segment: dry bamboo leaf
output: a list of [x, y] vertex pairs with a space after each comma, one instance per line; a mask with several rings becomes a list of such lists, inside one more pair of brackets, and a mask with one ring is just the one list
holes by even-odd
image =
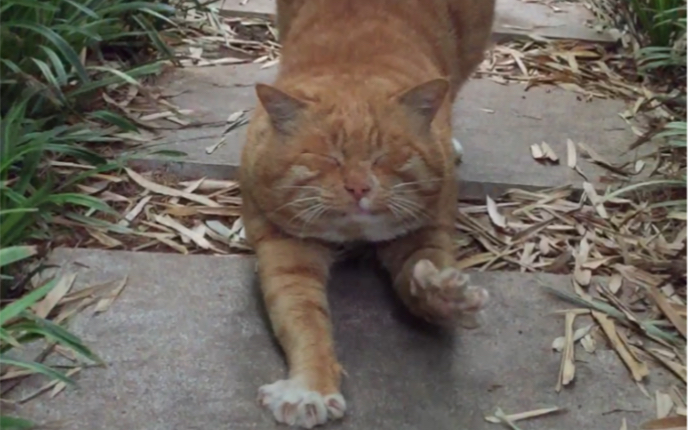
[[[183, 192], [190, 193], [192, 193], [197, 190], [197, 189], [200, 185], [205, 179], [205, 177], [197, 180], [193, 181], [188, 185], [184, 187]], [[179, 202], [179, 197], [174, 197], [169, 200], [168, 204], [173, 205], [177, 205]]]
[[560, 392], [563, 386], [567, 385], [575, 378], [575, 349], [573, 343], [573, 325], [577, 314], [572, 312], [567, 312], [565, 315], [565, 343], [562, 355], [558, 380], [555, 391]]
[[36, 316], [40, 318], [46, 318], [55, 307], [64, 297], [69, 292], [73, 285], [77, 276], [76, 272], [62, 277], [56, 286], [39, 302], [34, 305], [33, 309]]
[[[585, 326], [580, 328], [576, 330], [573, 335], [573, 343], [577, 342], [587, 335], [593, 326], [592, 324]], [[552, 344], [552, 347], [555, 351], [560, 352], [563, 350], [566, 344], [566, 339], [563, 335], [555, 339]]]
[[[197, 189], [200, 191], [213, 191], [224, 190], [228, 192], [231, 191], [238, 190], [239, 186], [238, 181], [228, 180], [224, 180], [210, 179], [204, 178], [200, 184]], [[187, 187], [195, 183], [197, 181], [181, 181], [180, 185]]]
[[646, 422], [641, 425], [641, 429], [646, 430], [685, 430], [687, 425], [687, 420], [685, 416], [676, 416], [672, 417], [666, 417], [661, 419], [657, 419]]
[[655, 303], [681, 335], [686, 339], [686, 320], [680, 317], [676, 311], [667, 300], [665, 296], [652, 284], [646, 285], [646, 290]]
[[577, 155], [575, 146], [574, 142], [570, 139], [567, 139], [567, 164], [569, 168], [574, 169], [576, 168], [577, 164]]
[[93, 313], [98, 314], [104, 312], [109, 309], [109, 308], [119, 296], [125, 287], [129, 276], [125, 276], [109, 294], [105, 297], [99, 300], [95, 307]]
[[588, 198], [600, 217], [604, 219], [608, 219], [609, 217], [605, 207], [603, 203], [592, 184], [587, 181], [583, 183], [583, 188]]
[[668, 359], [650, 349], [643, 347], [643, 350], [649, 354], [673, 373], [683, 380], [684, 382], [688, 382], [687, 379], [687, 370], [685, 366], [674, 361]]
[[[535, 418], [546, 415], [565, 412], [565, 410], [558, 407], [551, 407], [547, 408], [543, 408], [519, 413], [504, 415], [509, 421], [515, 422], [528, 419]], [[502, 422], [500, 419], [494, 416], [485, 416], [484, 419], [489, 422], [498, 424]]]
[[[53, 388], [53, 389], [50, 394], [50, 398], [53, 398], [66, 388], [66, 383], [62, 381], [58, 381]], [[82, 370], [82, 368], [80, 367], [76, 367], [67, 371], [66, 374], [67, 377], [70, 377]]]
[[676, 413], [685, 416], [686, 414], [685, 412], [686, 404], [684, 400], [684, 394], [685, 390], [679, 389], [677, 385], [673, 385], [669, 393], [676, 408]]
[[612, 294], [616, 295], [620, 290], [622, 286], [622, 282], [623, 280], [620, 274], [616, 273], [614, 273], [610, 278], [608, 286], [608, 288]]
[[559, 159], [558, 157], [552, 148], [547, 143], [543, 141], [540, 145], [540, 146], [545, 157], [551, 161], [555, 163], [559, 163]]
[[498, 227], [502, 228], [506, 228], [506, 220], [504, 216], [498, 212], [497, 206], [494, 200], [488, 195], [486, 196], [487, 206], [487, 211], [489, 216], [492, 223]]
[[194, 243], [204, 249], [212, 250], [220, 253], [224, 252], [213, 245], [203, 236], [187, 228], [181, 224], [169, 217], [159, 215], [155, 215], [155, 221], [165, 226], [173, 229], [192, 240]]
[[586, 334], [580, 341], [580, 342], [583, 347], [585, 351], [591, 354], [595, 352], [596, 348], [596, 342], [593, 337], [589, 334]]
[[168, 238], [162, 235], [160, 235], [155, 239], [157, 240], [164, 244], [180, 253], [180, 254], [187, 255], [189, 252], [187, 248], [171, 239]]
[[89, 234], [100, 243], [104, 246], [108, 248], [122, 247], [124, 244], [120, 241], [108, 235], [103, 232], [93, 229], [86, 229]]
[[636, 360], [626, 346], [619, 337], [615, 327], [615, 323], [605, 315], [593, 310], [592, 315], [598, 323], [609, 340], [612, 346], [620, 357], [631, 373], [635, 381], [639, 382], [649, 375], [649, 371], [645, 363]]
[[544, 236], [541, 236], [538, 244], [538, 248], [539, 250], [542, 255], [546, 256], [550, 254], [552, 250], [550, 245], [550, 241]]
[[475, 254], [463, 259], [457, 261], [456, 266], [459, 269], [464, 270], [469, 268], [478, 266], [486, 263], [490, 261], [494, 258], [494, 254], [488, 252], [484, 252], [486, 253]]
[[160, 194], [176, 197], [180, 197], [204, 205], [212, 207], [220, 207], [220, 204], [204, 196], [188, 193], [152, 182], [127, 167], [125, 169], [128, 175], [137, 183], [150, 191]]
[[222, 135], [219, 140], [213, 144], [205, 148], [205, 152], [208, 154], [212, 154], [213, 153], [221, 146], [225, 143], [228, 137], [228, 135]]
[[628, 430], [628, 426], [627, 423], [626, 418], [622, 418], [622, 423], [620, 427], [620, 430]]
[[[61, 381], [54, 379], [42, 386], [36, 390], [28, 394], [17, 401], [19, 404], [25, 403], [30, 400], [40, 395], [54, 387], [55, 387], [61, 383]], [[67, 377], [72, 375], [82, 369], [78, 368], [73, 368], [66, 372]]]
[[514, 422], [507, 417], [504, 413], [501, 408], [497, 407], [494, 413], [494, 417], [499, 420], [499, 422], [506, 425], [507, 426], [512, 430], [521, 430], [521, 428], [517, 426]]
[[545, 157], [544, 153], [540, 146], [538, 144], [534, 144], [530, 146], [531, 154], [534, 159], [539, 161], [540, 160]]
[[655, 394], [656, 404], [656, 415], [657, 419], [668, 417], [672, 410], [674, 406], [673, 400], [669, 394], [656, 390]]
[[145, 196], [123, 217], [123, 219], [118, 222], [119, 225], [126, 226], [138, 216], [152, 198], [152, 196]]

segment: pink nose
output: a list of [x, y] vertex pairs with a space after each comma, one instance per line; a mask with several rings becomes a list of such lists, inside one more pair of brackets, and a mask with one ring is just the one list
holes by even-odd
[[359, 184], [355, 185], [345, 185], [345, 189], [357, 200], [362, 199], [371, 189], [369, 185], [365, 184]]

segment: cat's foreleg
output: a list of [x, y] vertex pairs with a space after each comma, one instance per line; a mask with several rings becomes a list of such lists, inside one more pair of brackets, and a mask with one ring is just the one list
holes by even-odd
[[438, 227], [427, 227], [395, 240], [379, 245], [378, 252], [381, 262], [388, 269], [393, 280], [394, 287], [400, 297], [412, 313], [432, 323], [443, 325], [461, 324], [465, 327], [477, 327], [477, 315], [486, 305], [488, 298], [488, 292], [480, 287], [470, 286], [468, 276], [455, 267], [455, 260], [451, 252], [452, 248], [450, 233]]
[[258, 399], [260, 403], [271, 411], [278, 422], [309, 428], [342, 417], [346, 408], [346, 403], [339, 391], [341, 368], [335, 356], [329, 310], [325, 291], [331, 259], [330, 250], [320, 245], [289, 238], [281, 237], [261, 240], [256, 246], [259, 273], [264, 301], [275, 334], [286, 355], [289, 368], [289, 378], [260, 387]]

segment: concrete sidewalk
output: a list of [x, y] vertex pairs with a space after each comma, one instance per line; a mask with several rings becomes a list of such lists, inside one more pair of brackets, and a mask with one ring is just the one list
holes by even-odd
[[[344, 421], [323, 427], [346, 430], [499, 430], [482, 418], [499, 406], [508, 414], [554, 405], [568, 409], [564, 414], [536, 419], [519, 424], [525, 430], [569, 430], [618, 429], [624, 416], [631, 428], [654, 415], [654, 401], [641, 393], [613, 351], [600, 344], [594, 355], [579, 349], [576, 382], [558, 394], [554, 391], [561, 356], [551, 350], [552, 339], [563, 334], [563, 317], [550, 315], [551, 311], [570, 307], [544, 294], [541, 284], [568, 289], [568, 276], [509, 273], [474, 273], [473, 280], [489, 289], [492, 297], [483, 328], [450, 335], [421, 327], [410, 320], [391, 295], [383, 275], [366, 263], [354, 262], [337, 268], [331, 285], [330, 294], [339, 357], [348, 374], [342, 390], [349, 406]], [[255, 283], [253, 257], [219, 257], [76, 250], [58, 250], [53, 258], [66, 269], [79, 272], [77, 283], [82, 286], [129, 276], [127, 287], [109, 311], [93, 317], [87, 310], [77, 317], [72, 327], [108, 364], [108, 369], [90, 368], [78, 373], [79, 390], [68, 389], [52, 400], [45, 395], [24, 405], [19, 411], [21, 415], [68, 430], [154, 430], [279, 429], [270, 414], [255, 402], [257, 387], [285, 376], [285, 365], [266, 323]], [[664, 386], [663, 370], [655, 371], [649, 389]], [[32, 383], [24, 384], [15, 395], [31, 390]]]

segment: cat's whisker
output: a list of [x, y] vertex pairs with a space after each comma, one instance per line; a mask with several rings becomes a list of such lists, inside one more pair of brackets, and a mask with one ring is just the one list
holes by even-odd
[[427, 219], [432, 219], [427, 213], [422, 206], [415, 202], [399, 195], [394, 195], [391, 200], [398, 206], [406, 209], [409, 213], [413, 215], [414, 219], [418, 219], [419, 215]]
[[424, 184], [439, 182], [443, 180], [442, 178], [435, 178], [433, 179], [414, 181], [403, 182], [395, 185], [391, 187], [391, 189], [395, 189], [407, 187], [413, 185], [418, 185], [419, 187]]
[[281, 186], [276, 188], [279, 189], [305, 189], [312, 190], [323, 191], [323, 187], [313, 186], [303, 186], [293, 185], [289, 185], [287, 186]]
[[328, 211], [328, 207], [324, 204], [320, 204], [315, 206], [315, 210], [311, 211], [309, 216], [305, 219], [301, 229], [300, 237], [304, 237], [304, 231], [311, 223], [315, 221], [321, 216]]
[[412, 221], [418, 219], [414, 211], [394, 200], [389, 200], [388, 207], [394, 208], [399, 215], [399, 219], [402, 223], [406, 224]]
[[315, 200], [319, 202], [321, 201], [321, 197], [319, 196], [312, 196], [308, 197], [305, 197], [294, 200], [291, 201], [280, 206], [272, 211], [273, 213], [290, 206], [298, 205], [299, 204], [304, 203]]

